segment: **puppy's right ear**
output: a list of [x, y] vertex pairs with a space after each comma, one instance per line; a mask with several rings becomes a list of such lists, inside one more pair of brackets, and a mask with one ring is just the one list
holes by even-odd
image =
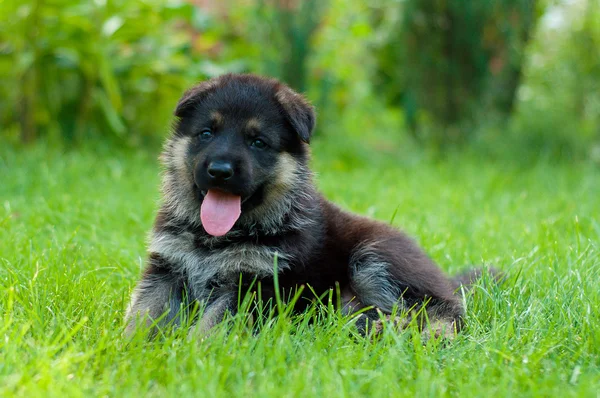
[[287, 86], [282, 84], [278, 88], [275, 97], [285, 111], [288, 120], [302, 141], [308, 144], [315, 126], [315, 112], [313, 106], [301, 95], [297, 93]]
[[216, 88], [217, 84], [216, 79], [212, 79], [201, 83], [187, 90], [180, 99], [173, 114], [177, 117], [183, 117], [188, 112], [194, 108], [192, 107], [203, 99], [212, 91]]

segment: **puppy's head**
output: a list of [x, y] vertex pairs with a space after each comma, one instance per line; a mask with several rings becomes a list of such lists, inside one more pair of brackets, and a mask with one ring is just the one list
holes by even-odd
[[305, 171], [308, 158], [308, 145], [315, 123], [314, 109], [303, 97], [278, 81], [251, 75], [237, 75], [229, 74], [202, 83], [188, 90], [179, 101], [175, 111], [177, 119], [174, 132], [168, 141], [162, 156], [166, 168], [164, 198], [181, 215], [201, 222], [206, 232], [214, 236], [222, 236], [231, 230], [241, 216], [277, 200], [277, 195], [285, 195], [296, 186], [300, 175]]

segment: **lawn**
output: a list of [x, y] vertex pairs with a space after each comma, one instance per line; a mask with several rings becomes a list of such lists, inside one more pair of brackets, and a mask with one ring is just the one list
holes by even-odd
[[600, 382], [600, 169], [592, 164], [555, 162], [550, 159], [530, 162], [489, 161], [472, 154], [455, 154], [436, 161], [395, 148], [382, 152], [369, 145], [357, 152], [332, 140], [317, 140], [313, 161], [320, 189], [343, 207], [387, 221], [412, 234], [444, 269], [451, 273], [471, 264], [491, 264], [507, 272], [507, 281], [500, 287], [481, 282], [466, 299], [468, 310], [465, 331], [450, 345], [433, 341], [423, 344], [413, 330], [401, 333], [387, 328], [379, 339], [353, 338], [348, 320], [329, 310], [318, 314], [320, 322], [308, 323], [310, 316], [276, 318], [258, 334], [247, 333], [240, 318], [203, 340], [190, 340], [175, 334], [148, 343], [138, 339], [127, 345], [121, 336], [124, 308], [145, 260], [145, 239], [157, 207], [159, 174], [155, 150], [136, 151], [89, 145], [79, 151], [63, 151], [39, 145], [25, 150], [7, 144], [0, 148], [0, 396], [260, 396], [498, 396], [598, 396]]

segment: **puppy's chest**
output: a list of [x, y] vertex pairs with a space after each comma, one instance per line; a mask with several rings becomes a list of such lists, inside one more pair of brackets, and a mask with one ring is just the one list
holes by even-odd
[[262, 277], [273, 275], [276, 268], [281, 269], [287, 267], [287, 260], [276, 249], [266, 246], [244, 243], [246, 244], [232, 244], [223, 248], [215, 249], [198, 248], [198, 266], [202, 268], [214, 270], [220, 276], [225, 277], [231, 275], [237, 276], [241, 273], [246, 273]]
[[289, 268], [289, 259], [283, 253], [279, 253], [275, 247], [248, 242], [240, 243], [223, 244], [216, 248], [200, 245], [193, 234], [185, 232], [176, 235], [168, 233], [157, 234], [151, 239], [150, 251], [159, 254], [170, 262], [175, 272], [183, 273], [197, 292], [207, 289], [214, 280], [237, 282], [241, 273], [261, 278], [273, 275], [276, 268], [280, 271]]

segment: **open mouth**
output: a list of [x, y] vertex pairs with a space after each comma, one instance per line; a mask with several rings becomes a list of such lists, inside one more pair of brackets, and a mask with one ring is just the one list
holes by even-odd
[[230, 193], [217, 189], [208, 189], [210, 190], [201, 192], [204, 196], [201, 206], [200, 215], [203, 227], [207, 233], [213, 236], [222, 236], [228, 233], [233, 227], [235, 223], [239, 218], [241, 214], [241, 208], [242, 200], [241, 196]]
[[240, 195], [229, 192], [219, 188], [211, 188], [203, 190], [197, 189], [198, 198], [201, 202], [200, 214], [203, 227], [207, 233], [213, 236], [222, 236], [227, 234], [233, 227], [240, 217], [242, 211], [247, 212], [259, 205], [264, 195], [264, 186], [260, 186], [250, 194], [244, 194]]
[[[253, 194], [249, 195], [247, 195], [243, 197], [241, 197], [241, 203], [242, 205], [252, 198], [255, 195]], [[200, 199], [202, 199], [202, 200], [206, 197], [207, 193], [207, 191], [205, 190], [200, 190]]]

